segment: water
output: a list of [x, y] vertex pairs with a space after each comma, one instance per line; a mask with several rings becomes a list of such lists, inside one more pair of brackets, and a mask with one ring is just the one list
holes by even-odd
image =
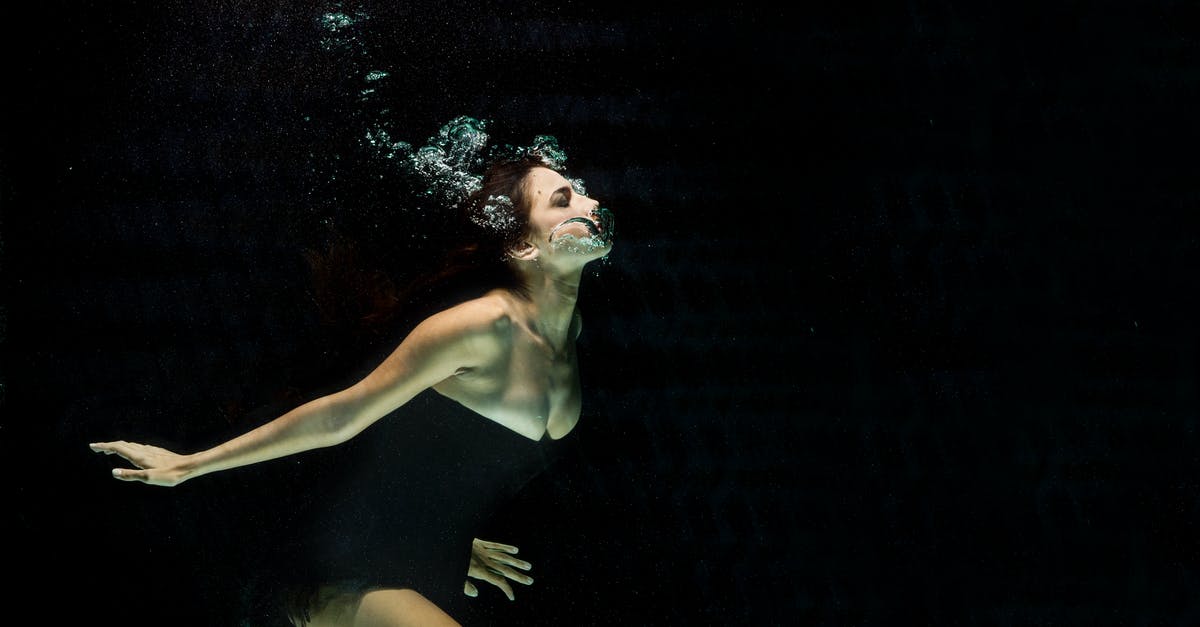
[[591, 253], [611, 246], [615, 233], [613, 215], [607, 208], [599, 207], [593, 213], [596, 221], [582, 217], [573, 217], [557, 225], [551, 232], [549, 236], [550, 243], [558, 250], [579, 254]]
[[[446, 122], [422, 142], [403, 137], [407, 130], [395, 110], [403, 110], [402, 103], [386, 102], [383, 89], [394, 75], [404, 74], [377, 60], [366, 26], [372, 16], [360, 10], [351, 10], [339, 1], [317, 19], [323, 36], [318, 43], [323, 50], [336, 56], [358, 98], [347, 113], [350, 123], [360, 124], [359, 147], [382, 168], [381, 180], [393, 176], [412, 183], [421, 202], [408, 202], [401, 210], [422, 218], [432, 217], [459, 204], [480, 188], [484, 171], [490, 162], [530, 156], [538, 157], [545, 166], [560, 172], [565, 170], [568, 157], [555, 135], [537, 134], [526, 144], [493, 143], [489, 130], [493, 121], [467, 115], [459, 115]], [[520, 222], [509, 197], [493, 196], [471, 220], [477, 225], [505, 233]], [[586, 196], [586, 184], [582, 179], [567, 177], [575, 193]], [[329, 173], [328, 182], [335, 182], [339, 174]], [[573, 246], [601, 245], [576, 242]]]
[[471, 215], [471, 220], [478, 225], [498, 231], [506, 231], [518, 224], [512, 201], [508, 196], [500, 195], [491, 195], [481, 211]]

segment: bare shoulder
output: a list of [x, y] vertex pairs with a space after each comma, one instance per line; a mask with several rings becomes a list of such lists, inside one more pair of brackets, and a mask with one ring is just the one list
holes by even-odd
[[511, 302], [502, 292], [494, 291], [480, 297], [469, 300], [435, 313], [424, 320], [417, 328], [440, 335], [456, 337], [466, 341], [491, 343], [502, 342], [512, 335], [513, 319]]
[[510, 321], [509, 310], [502, 298], [497, 295], [490, 294], [466, 301], [438, 312], [430, 316], [429, 320], [436, 320], [443, 324], [451, 324], [469, 330], [484, 332], [498, 326], [502, 326]]

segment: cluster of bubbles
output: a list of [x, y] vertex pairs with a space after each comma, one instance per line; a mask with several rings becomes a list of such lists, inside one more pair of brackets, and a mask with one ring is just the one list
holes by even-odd
[[[332, 10], [321, 15], [318, 19], [320, 26], [329, 33], [319, 41], [321, 46], [325, 51], [346, 50], [351, 49], [356, 43], [360, 44], [357, 52], [365, 52], [357, 38], [347, 34], [363, 22], [369, 19], [369, 16], [361, 11], [355, 11], [352, 15], [339, 10]], [[342, 3], [335, 3], [336, 7]]]
[[[564, 168], [567, 158], [554, 135], [537, 135], [529, 145], [519, 146], [504, 144], [489, 146], [488, 121], [460, 115], [445, 124], [419, 148], [407, 142], [394, 140], [382, 125], [377, 125], [365, 134], [364, 141], [376, 154], [417, 177], [423, 184], [423, 196], [444, 207], [456, 206], [481, 188], [482, 171], [486, 163], [496, 160], [532, 156], [556, 171]], [[485, 204], [469, 218], [478, 225], [501, 231], [508, 230], [517, 223], [512, 200], [505, 196], [490, 196]], [[576, 193], [584, 194], [584, 182], [579, 179], [568, 179]]]
[[608, 244], [608, 240], [602, 238], [597, 236], [588, 236], [580, 237], [573, 234], [565, 234], [553, 240], [551, 244], [555, 249], [573, 254], [588, 254], [601, 249]]
[[[381, 165], [411, 182], [417, 195], [434, 208], [448, 208], [457, 206], [481, 188], [484, 167], [489, 162], [534, 156], [549, 168], [562, 172], [568, 158], [553, 135], [536, 135], [529, 145], [516, 146], [509, 144], [489, 145], [488, 121], [460, 115], [443, 125], [420, 146], [394, 138], [388, 130], [389, 109], [383, 108], [361, 120], [368, 129], [360, 138], [362, 146], [381, 160]], [[367, 13], [347, 7], [351, 3], [335, 0], [327, 11], [319, 16], [318, 23], [324, 35], [320, 43], [325, 50], [347, 54], [352, 76], [359, 81], [355, 87], [360, 104], [374, 99], [378, 88], [386, 88], [390, 74], [371, 61], [363, 27], [370, 17]], [[477, 225], [502, 232], [510, 231], [518, 222], [512, 200], [505, 196], [491, 196], [468, 217]], [[593, 237], [578, 238], [564, 233], [564, 245], [586, 245]], [[586, 195], [585, 183], [580, 179], [567, 177], [575, 194]]]
[[335, 32], [350, 26], [355, 23], [354, 19], [342, 12], [330, 12], [322, 15], [320, 19], [323, 26], [329, 30]]
[[490, 195], [483, 207], [469, 216], [472, 222], [482, 227], [501, 232], [508, 231], [517, 226], [518, 222], [516, 217], [515, 208], [510, 198], [503, 195]]
[[601, 207], [594, 210], [590, 219], [575, 217], [569, 219], [555, 228], [550, 235], [550, 243], [556, 249], [574, 253], [590, 253], [611, 245], [614, 229], [613, 216], [608, 209]]

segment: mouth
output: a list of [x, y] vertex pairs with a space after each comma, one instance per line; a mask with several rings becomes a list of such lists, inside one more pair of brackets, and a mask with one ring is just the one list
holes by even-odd
[[614, 219], [612, 212], [606, 208], [599, 207], [592, 213], [599, 221], [598, 227], [600, 232], [605, 239], [611, 240], [615, 234]]
[[585, 217], [574, 217], [564, 221], [552, 229], [549, 235], [548, 241], [552, 241], [561, 230], [568, 227], [573, 224], [581, 224], [587, 229], [589, 236], [595, 237], [601, 234], [602, 230], [600, 226], [591, 220]]
[[[552, 229], [547, 240], [553, 242], [557, 238], [583, 238], [592, 240], [593, 244], [609, 245], [612, 241], [615, 234], [613, 213], [605, 208], [599, 207], [591, 212], [590, 217], [579, 216], [567, 219]], [[580, 232], [586, 229], [586, 234]]]

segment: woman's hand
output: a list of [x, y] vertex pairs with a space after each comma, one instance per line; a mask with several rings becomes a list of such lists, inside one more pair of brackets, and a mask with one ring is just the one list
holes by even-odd
[[114, 468], [112, 473], [115, 478], [125, 481], [139, 481], [153, 485], [168, 486], [178, 485], [188, 478], [188, 456], [178, 454], [160, 447], [122, 441], [91, 443], [90, 448], [94, 451], [109, 455], [115, 454], [127, 460], [141, 470]]
[[[511, 601], [516, 599], [508, 579], [527, 585], [532, 584], [534, 579], [513, 569], [531, 570], [531, 564], [512, 556], [519, 552], [517, 547], [483, 540], [476, 538], [473, 541], [471, 558], [468, 576], [486, 581], [501, 589]], [[464, 585], [464, 593], [471, 597], [478, 597], [478, 591], [475, 585], [468, 580]]]

